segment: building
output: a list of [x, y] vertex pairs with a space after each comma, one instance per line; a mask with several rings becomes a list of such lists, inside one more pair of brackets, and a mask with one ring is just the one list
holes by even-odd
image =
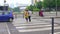
[[39, 0], [32, 0], [32, 4], [36, 4], [34, 3], [41, 1]]
[[41, 1], [42, 0], [37, 0], [37, 2]]
[[41, 1], [39, 0], [34, 0], [34, 3]]

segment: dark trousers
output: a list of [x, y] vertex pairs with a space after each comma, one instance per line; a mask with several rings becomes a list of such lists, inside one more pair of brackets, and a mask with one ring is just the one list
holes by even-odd
[[28, 18], [25, 18], [27, 22], [28, 22]]
[[31, 22], [31, 16], [29, 16], [28, 20], [29, 18], [29, 22]]

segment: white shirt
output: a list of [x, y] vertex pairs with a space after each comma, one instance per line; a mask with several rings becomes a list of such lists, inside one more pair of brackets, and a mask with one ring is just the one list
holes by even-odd
[[27, 11], [29, 12], [29, 16], [33, 15], [32, 14], [32, 11]]

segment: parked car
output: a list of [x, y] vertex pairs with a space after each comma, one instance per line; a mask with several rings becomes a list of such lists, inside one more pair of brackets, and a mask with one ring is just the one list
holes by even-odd
[[1, 12], [0, 10], [0, 21], [8, 21], [12, 22], [14, 18], [13, 16], [13, 12], [12, 11], [8, 12], [9, 11], [5, 12]]
[[2, 22], [7, 21], [12, 22], [14, 18], [13, 13], [13, 11], [8, 11], [8, 6], [0, 6], [0, 21], [4, 21]]

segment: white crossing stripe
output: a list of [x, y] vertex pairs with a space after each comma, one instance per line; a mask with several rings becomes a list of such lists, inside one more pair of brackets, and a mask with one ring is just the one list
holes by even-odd
[[[48, 28], [43, 28], [35, 29], [31, 29], [21, 30], [17, 30], [20, 32], [28, 32], [39, 31], [50, 30], [51, 30], [51, 27], [46, 27]], [[60, 27], [55, 27], [55, 29], [60, 29]]]
[[[60, 32], [56, 32], [53, 34], [60, 34]], [[50, 34], [51, 34], [51, 33], [50, 32]]]
[[[17, 22], [13, 23], [12, 23], [16, 28], [19, 32], [29, 32], [40, 31], [51, 30], [52, 28], [51, 29], [52, 25], [51, 22], [47, 22], [48, 19], [44, 19], [46, 20], [40, 21], [36, 20], [38, 21], [34, 21], [30, 23], [25, 23], [25, 21], [22, 22], [21, 19], [19, 22], [18, 20], [18, 24]], [[60, 29], [60, 25], [59, 27], [58, 24], [54, 24], [55, 28], [54, 26], [54, 29]], [[50, 21], [50, 20], [49, 19], [49, 21]], [[45, 21], [46, 21], [46, 22], [45, 23]]]
[[[43, 27], [51, 27], [51, 25], [49, 24], [45, 25], [41, 25], [29, 26], [21, 26], [19, 27], [19, 26], [15, 28], [31, 28]], [[54, 25], [57, 26], [57, 24]]]
[[38, 25], [41, 24], [39, 25], [44, 24], [50, 24], [48, 23], [37, 23], [25, 24], [16, 23], [15, 25], [14, 23], [14, 26], [25, 25], [23, 26], [28, 25]]
[[[51, 30], [51, 27], [52, 25], [48, 23], [29, 23], [31, 24], [27, 23], [19, 24], [20, 23], [15, 23], [14, 25], [19, 32], [29, 32], [36, 31], [40, 31]], [[58, 24], [54, 24], [54, 26], [59, 26], [54, 28], [56, 29], [60, 29], [60, 26], [56, 25]], [[43, 24], [43, 25], [42, 26], [42, 24]], [[28, 25], [29, 25], [29, 26], [28, 27]], [[42, 27], [44, 28], [41, 28]]]
[[56, 34], [60, 34], [60, 32], [55, 32], [57, 33], [53, 33]]

